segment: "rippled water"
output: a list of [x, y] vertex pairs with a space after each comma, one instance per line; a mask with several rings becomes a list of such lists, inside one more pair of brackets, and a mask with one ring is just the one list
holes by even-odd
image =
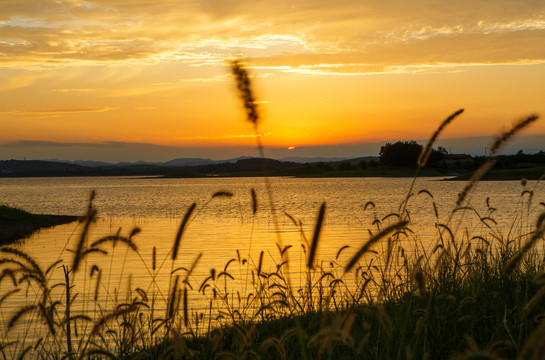
[[[95, 204], [100, 221], [91, 228], [91, 239], [115, 232], [121, 227], [125, 234], [137, 225], [143, 231], [135, 238], [143, 253], [156, 246], [159, 254], [166, 254], [170, 249], [182, 217], [193, 202], [198, 205], [183, 240], [183, 256], [191, 258], [201, 251], [205, 252], [200, 266], [221, 266], [223, 261], [232, 257], [236, 250], [248, 249], [251, 241], [255, 251], [275, 249], [278, 238], [263, 178], [162, 179], [158, 178], [102, 177], [81, 177], [77, 178], [26, 178], [0, 179], [0, 192], [3, 203], [37, 213], [84, 215], [87, 210], [89, 193], [96, 190]], [[311, 237], [318, 210], [322, 202], [326, 203], [326, 220], [319, 253], [324, 256], [330, 256], [345, 244], [356, 246], [366, 239], [367, 229], [371, 228], [374, 211], [364, 211], [365, 203], [372, 202], [375, 206], [376, 214], [380, 218], [396, 211], [410, 189], [412, 178], [270, 178], [277, 225], [283, 242], [294, 245], [300, 241], [300, 233], [286, 213], [302, 224], [307, 236]], [[424, 236], [433, 233], [436, 220], [433, 205], [435, 201], [439, 214], [439, 222], [445, 221], [465, 183], [423, 178], [416, 181], [414, 194], [425, 188], [433, 197], [423, 193], [412, 197], [408, 205], [413, 229]], [[481, 182], [472, 196], [471, 204], [484, 213], [486, 206], [486, 197], [490, 197], [490, 205], [498, 210], [493, 214], [501, 227], [507, 228], [516, 214], [520, 212], [521, 184], [515, 181]], [[66, 250], [82, 230], [76, 222], [39, 232], [22, 244], [22, 248], [33, 255], [44, 266], [56, 259]], [[545, 200], [544, 184], [528, 182], [526, 189], [534, 190], [534, 205]], [[252, 215], [251, 188], [256, 189], [258, 205], [257, 215]], [[219, 191], [228, 191], [234, 195], [228, 198], [220, 197], [212, 199], [212, 195]], [[470, 225], [474, 219], [470, 216], [464, 220]]]
[[[114, 177], [82, 177], [78, 178], [16, 178], [0, 179], [1, 202], [36, 213], [85, 215], [91, 190], [97, 191], [94, 205], [98, 211], [99, 220], [89, 228], [89, 242], [118, 231], [127, 236], [135, 226], [142, 230], [135, 238], [138, 254], [119, 243], [116, 247], [106, 246], [108, 256], [97, 254], [86, 258], [86, 267], [76, 279], [76, 290], [90, 298], [96, 294], [96, 276], [89, 279], [89, 270], [94, 264], [103, 270], [98, 296], [102, 302], [100, 307], [81, 309], [87, 313], [101, 311], [125, 296], [129, 286], [155, 292], [165, 301], [167, 295], [171, 271], [179, 267], [188, 268], [201, 251], [202, 256], [191, 279], [198, 285], [215, 267], [220, 271], [229, 259], [240, 257], [256, 263], [260, 252], [264, 251], [264, 269], [272, 267], [279, 261], [276, 243], [294, 246], [289, 250], [291, 267], [295, 283], [302, 281], [300, 275], [304, 267], [303, 237], [292, 219], [300, 223], [306, 238], [310, 240], [320, 204], [326, 203], [326, 219], [318, 249], [318, 256], [321, 261], [334, 261], [338, 250], [345, 245], [352, 247], [337, 260], [344, 261], [367, 239], [375, 216], [380, 219], [397, 210], [410, 189], [412, 179], [400, 178], [269, 178], [276, 218], [272, 214], [264, 178], [232, 178], [176, 179]], [[434, 179], [417, 179], [408, 208], [411, 219], [411, 226], [424, 244], [431, 244], [437, 222], [445, 222], [465, 184]], [[82, 231], [82, 224], [72, 223], [40, 231], [22, 243], [19, 248], [36, 259], [44, 269], [59, 259], [66, 265], [72, 265], [73, 253]], [[507, 231], [517, 215], [521, 213], [521, 193], [524, 189], [519, 182], [481, 182], [471, 197], [471, 204], [484, 216], [487, 197], [490, 205], [495, 208], [494, 217], [502, 231]], [[197, 206], [191, 222], [184, 233], [178, 258], [174, 265], [171, 260], [171, 249], [182, 218], [189, 207], [194, 201]], [[2, 305], [2, 332], [10, 316], [28, 300], [28, 294], [19, 293]], [[545, 200], [544, 184], [529, 181], [525, 188], [534, 191], [532, 211], [537, 211]], [[467, 228], [482, 232], [483, 224], [476, 215], [467, 215], [463, 223]], [[60, 262], [51, 274], [51, 283], [64, 281]], [[252, 187], [257, 192], [258, 212], [253, 216], [251, 192]], [[217, 191], [228, 191], [234, 196], [211, 198]], [[157, 270], [152, 270], [152, 252], [155, 247], [157, 255]], [[194, 301], [191, 308], [197, 311], [207, 305]], [[241, 272], [239, 279], [247, 279], [240, 269], [232, 269]], [[367, 202], [375, 205], [364, 211]], [[433, 198], [426, 193], [418, 193], [423, 189], [429, 191]], [[434, 202], [440, 216], [435, 217]], [[241, 282], [238, 287], [247, 286]]]

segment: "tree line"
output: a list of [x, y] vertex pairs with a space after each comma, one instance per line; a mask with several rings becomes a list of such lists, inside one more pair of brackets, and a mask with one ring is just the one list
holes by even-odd
[[[395, 167], [413, 167], [417, 166], [417, 160], [424, 147], [413, 140], [404, 142], [400, 141], [393, 143], [388, 143], [382, 146], [380, 150], [380, 162], [384, 165]], [[449, 152], [443, 147], [438, 147], [437, 149], [433, 149], [426, 165], [428, 167], [440, 167], [444, 157]]]

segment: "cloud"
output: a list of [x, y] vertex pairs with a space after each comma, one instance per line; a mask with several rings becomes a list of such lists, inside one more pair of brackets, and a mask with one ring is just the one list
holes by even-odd
[[87, 146], [92, 147], [99, 145], [100, 144], [82, 143], [58, 142], [49, 141], [31, 140], [22, 140], [20, 141], [2, 144], [2, 146], [10, 148], [27, 147], [47, 148], [54, 147], [83, 147]]
[[239, 139], [250, 138], [265, 137], [271, 135], [271, 133], [266, 133], [262, 134], [246, 134], [230, 135], [206, 136], [207, 135], [201, 136], [183, 137], [181, 138], [175, 137], [172, 139], [177, 140], [205, 140], [226, 139]]
[[[200, 83], [215, 82], [219, 82], [223, 81], [230, 80], [230, 76], [228, 75], [218, 75], [214, 76], [197, 78], [194, 78], [180, 79], [179, 83], [180, 82], [193, 82]], [[156, 84], [159, 85], [161, 84]]]
[[21, 75], [17, 74], [12, 76], [0, 76], [0, 91], [6, 91], [23, 88], [29, 87], [33, 85], [41, 76], [31, 75]]
[[76, 88], [72, 89], [53, 89], [50, 91], [64, 93], [68, 93], [77, 92], [75, 93], [84, 92], [93, 92], [96, 90], [94, 89]]
[[284, 0], [257, 0], [250, 3], [242, 0], [181, 1], [160, 0], [144, 3], [134, 0], [115, 1], [105, 0], [60, 2], [51, 0], [44, 0], [37, 3], [3, 1], [0, 17], [0, 62], [6, 67], [46, 67], [85, 64], [151, 64], [175, 62], [193, 66], [224, 66], [226, 57], [242, 56], [251, 57], [259, 66], [285, 66], [304, 74], [346, 74], [393, 72], [409, 66], [467, 64], [518, 64], [522, 61], [545, 62], [545, 3], [537, 0], [514, 2], [510, 0], [470, 0], [448, 1], [417, 0], [409, 2], [402, 0], [372, 1], [350, 0], [304, 0], [296, 2]]
[[22, 110], [4, 111], [0, 111], [0, 114], [23, 115], [58, 115], [80, 113], [91, 113], [104, 112], [116, 110], [116, 108], [112, 107], [88, 107], [84, 108], [79, 108], [61, 109], [39, 110]]
[[409, 42], [395, 43], [385, 43], [374, 45], [370, 48], [354, 50], [347, 54], [343, 53], [323, 54], [292, 54], [248, 59], [259, 69], [264, 69], [307, 74], [353, 75], [393, 72], [419, 72], [440, 67], [450, 68], [457, 66], [493, 65], [545, 63], [545, 28], [537, 30], [502, 31], [493, 35], [481, 33], [465, 33], [459, 34], [454, 37], [444, 35], [436, 36], [424, 36]]

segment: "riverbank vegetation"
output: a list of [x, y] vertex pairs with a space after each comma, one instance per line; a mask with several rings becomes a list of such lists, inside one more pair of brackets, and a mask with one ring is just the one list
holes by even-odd
[[[210, 164], [192, 165], [131, 164], [88, 167], [81, 166], [72, 168], [65, 168], [62, 163], [46, 161], [26, 161], [20, 160], [0, 161], [0, 167], [4, 172], [3, 177], [81, 176], [154, 176], [170, 178], [240, 177], [274, 176], [315, 177], [413, 177], [417, 168], [417, 157], [423, 146], [412, 142], [397, 142], [384, 147], [382, 156], [357, 158], [353, 159], [304, 163], [271, 159], [248, 158]], [[480, 180], [516, 180], [523, 178], [537, 181], [545, 172], [545, 153], [527, 154], [519, 152], [518, 154], [496, 156], [497, 164]], [[418, 177], [450, 177], [456, 180], [468, 180], [471, 175], [487, 158], [483, 156], [472, 156], [465, 154], [445, 154], [446, 150], [440, 147], [431, 153], [428, 165], [420, 169]], [[405, 147], [396, 150], [399, 144], [409, 144], [413, 151], [404, 151]], [[411, 156], [398, 156], [400, 152]], [[40, 163], [38, 168], [35, 163]]]
[[[496, 161], [492, 169], [483, 176], [482, 180], [517, 180], [524, 178], [531, 180], [540, 180], [545, 174], [545, 152], [541, 151], [534, 154], [526, 154], [520, 151], [516, 154], [512, 155], [503, 155], [495, 157]], [[476, 157], [474, 163], [467, 167], [470, 170], [474, 170], [484, 163], [486, 161], [486, 157]], [[467, 172], [466, 174], [460, 175], [455, 178], [457, 180], [467, 180], [471, 177], [471, 172]], [[456, 166], [462, 167], [461, 163]]]
[[51, 215], [33, 214], [23, 210], [4, 205], [0, 205], [0, 245], [7, 245], [29, 236], [36, 231], [43, 228], [51, 227], [75, 221], [77, 220], [78, 216], [56, 215]]

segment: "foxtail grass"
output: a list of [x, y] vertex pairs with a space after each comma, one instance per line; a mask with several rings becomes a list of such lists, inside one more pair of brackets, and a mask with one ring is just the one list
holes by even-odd
[[320, 235], [324, 220], [326, 206], [325, 202], [321, 205], [317, 219], [311, 244], [309, 251], [307, 266], [308, 269], [314, 269], [314, 261], [316, 257], [317, 248]]
[[172, 250], [172, 259], [173, 261], [177, 259], [178, 254], [181, 241], [183, 235], [190, 218], [196, 206], [196, 203], [193, 203], [188, 209], [186, 212], [178, 230], [174, 243]]
[[477, 171], [475, 171], [463, 190], [459, 195], [456, 206], [461, 206], [473, 188], [481, 179], [494, 165], [496, 161], [496, 156], [503, 145], [519, 132], [538, 119], [538, 115], [531, 115], [515, 122], [512, 127], [495, 138], [490, 148], [490, 157], [481, 165]]
[[404, 216], [405, 210], [408, 202], [413, 195], [413, 190], [420, 171], [423, 167], [424, 168], [430, 156], [433, 151], [433, 146], [440, 134], [446, 127], [450, 123], [457, 117], [464, 112], [464, 109], [459, 109], [448, 117], [443, 121], [432, 135], [426, 145], [422, 150], [417, 159], [417, 167], [415, 175], [413, 178], [407, 194], [405, 198], [401, 203], [399, 207], [399, 212]]
[[440, 125], [437, 130], [433, 133], [427, 144], [423, 149], [417, 160], [418, 167], [424, 167], [426, 164], [433, 149], [434, 144], [439, 135], [448, 124], [452, 121], [464, 111], [464, 109], [460, 109], [455, 112], [444, 120]]

